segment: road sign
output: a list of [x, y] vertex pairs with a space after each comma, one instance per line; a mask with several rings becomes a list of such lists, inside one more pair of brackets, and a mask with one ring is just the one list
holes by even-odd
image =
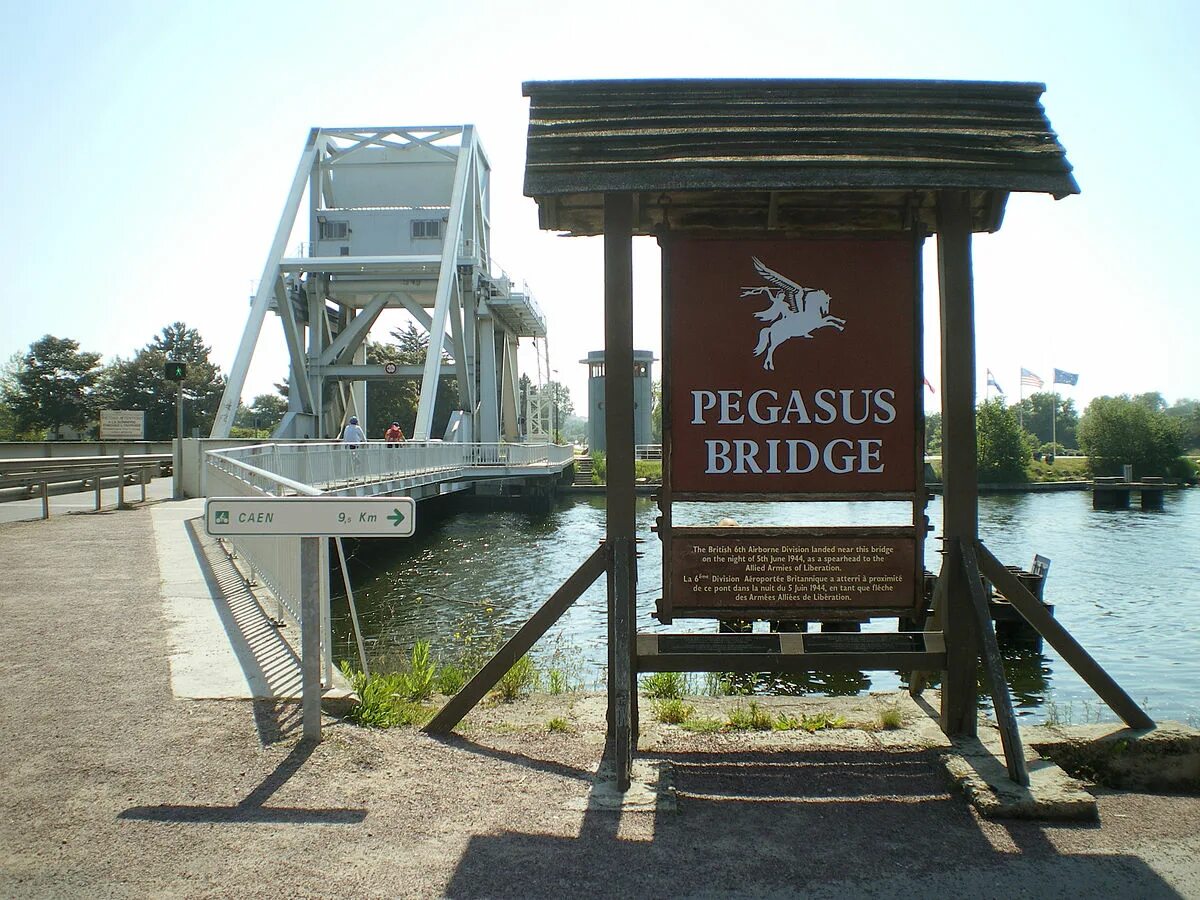
[[317, 536], [412, 537], [415, 531], [415, 501], [408, 497], [343, 498], [338, 497], [214, 498], [206, 499], [205, 510], [206, 530], [210, 535]]
[[389, 375], [393, 375], [397, 372], [398, 368], [396, 363], [389, 362], [384, 364], [384, 369], [385, 373]]
[[186, 377], [187, 367], [186, 363], [169, 360], [164, 363], [164, 377], [168, 380], [180, 382]]

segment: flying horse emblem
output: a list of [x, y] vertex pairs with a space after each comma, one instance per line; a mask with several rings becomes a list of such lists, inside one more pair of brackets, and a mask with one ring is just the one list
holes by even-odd
[[756, 257], [752, 258], [755, 269], [770, 286], [743, 287], [741, 297], [764, 295], [772, 302], [767, 309], [754, 314], [756, 319], [769, 324], [761, 330], [754, 356], [766, 355], [762, 368], [769, 371], [774, 370], [773, 353], [781, 344], [794, 337], [813, 339], [812, 331], [822, 327], [833, 327], [842, 332], [847, 321], [829, 314], [831, 298], [825, 290], [803, 287], [769, 268]]

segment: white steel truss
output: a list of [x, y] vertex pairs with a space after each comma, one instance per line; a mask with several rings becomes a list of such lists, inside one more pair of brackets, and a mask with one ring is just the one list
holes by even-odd
[[[490, 253], [490, 166], [472, 125], [457, 126], [313, 129], [308, 136], [267, 260], [212, 431], [213, 437], [228, 437], [267, 311], [278, 313], [290, 359], [289, 410], [275, 435], [282, 438], [335, 438], [350, 415], [366, 416], [366, 381], [381, 378], [421, 378], [421, 386], [414, 440], [432, 438], [433, 414], [442, 378], [457, 378], [461, 411], [455, 441], [518, 441], [517, 343], [520, 337], [545, 338], [545, 321], [527, 289], [516, 290], [505, 274], [492, 275]], [[382, 312], [402, 308], [431, 336], [422, 366], [367, 365], [366, 340]], [[309, 240], [297, 256], [286, 256], [286, 247], [308, 188]]]

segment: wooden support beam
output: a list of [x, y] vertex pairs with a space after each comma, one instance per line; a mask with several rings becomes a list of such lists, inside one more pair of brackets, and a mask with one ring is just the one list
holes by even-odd
[[[943, 191], [938, 194], [938, 236], [937, 245], [940, 301], [943, 426], [943, 532], [948, 552], [952, 541], [974, 542], [978, 531], [975, 411], [975, 351], [971, 249], [971, 220], [969, 195], [962, 191]], [[976, 674], [979, 640], [960, 554], [947, 552], [943, 575], [946, 579], [943, 624], [947, 645], [947, 667], [942, 678], [941, 728], [948, 735], [975, 736], [977, 729]]]
[[427, 734], [448, 734], [461, 720], [564, 613], [575, 601], [608, 567], [607, 545], [601, 544], [563, 584], [496, 653], [473, 678], [456, 693], [423, 729]]
[[977, 542], [976, 546], [982, 571], [1016, 610], [1025, 618], [1099, 696], [1129, 727], [1137, 729], [1153, 729], [1155, 723], [1047, 610], [1039, 600], [981, 543]]
[[607, 454], [607, 541], [611, 548], [608, 600], [609, 623], [608, 716], [608, 744], [613, 750], [618, 790], [627, 790], [630, 783], [632, 756], [636, 743], [637, 715], [635, 644], [636, 636], [636, 589], [633, 340], [632, 315], [632, 259], [633, 197], [630, 193], [605, 194], [604, 219], [605, 335], [605, 419]]
[[987, 600], [981, 579], [978, 561], [973, 544], [955, 541], [960, 554], [975, 616], [984, 666], [989, 681], [992, 700], [1006, 761], [1009, 778], [1018, 785], [1029, 787], [1029, 779], [1021, 740], [1012, 705], [999, 648]]

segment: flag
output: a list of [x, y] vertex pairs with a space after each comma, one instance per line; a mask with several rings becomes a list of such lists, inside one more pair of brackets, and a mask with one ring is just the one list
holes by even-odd
[[1079, 377], [1077, 373], [1071, 373], [1055, 368], [1054, 371], [1054, 383], [1059, 384], [1076, 385]]
[[1004, 394], [1003, 388], [999, 385], [990, 369], [986, 369], [987, 379], [987, 385], [996, 389], [999, 394]]
[[932, 393], [936, 393], [936, 392], [932, 385], [929, 381], [927, 377], [923, 377], [923, 382], [924, 386], [928, 388]]
[[1021, 368], [1021, 384], [1033, 387], [1036, 389], [1042, 388], [1044, 383], [1041, 378], [1031, 371], [1025, 368]]

